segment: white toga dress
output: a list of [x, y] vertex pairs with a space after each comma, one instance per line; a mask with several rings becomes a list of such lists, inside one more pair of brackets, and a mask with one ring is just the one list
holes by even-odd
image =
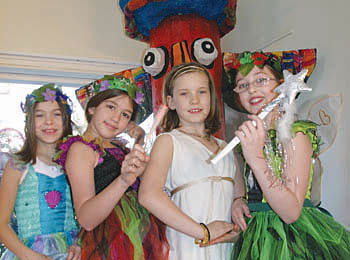
[[[229, 153], [215, 165], [207, 162], [208, 159], [212, 154], [205, 146], [195, 139], [190, 136], [173, 129], [170, 133], [173, 141], [173, 158], [166, 181], [165, 188], [171, 195], [172, 201], [185, 213], [196, 221], [207, 224], [215, 220], [224, 220], [231, 223], [231, 207], [234, 189], [233, 181], [236, 169], [234, 161], [233, 152]], [[193, 238], [182, 233], [178, 232], [168, 226], [166, 233], [170, 246], [170, 253], [169, 260], [222, 260], [229, 259], [233, 245], [232, 243], [224, 243], [202, 248], [195, 244]], [[222, 140], [216, 139], [220, 146], [224, 143]]]

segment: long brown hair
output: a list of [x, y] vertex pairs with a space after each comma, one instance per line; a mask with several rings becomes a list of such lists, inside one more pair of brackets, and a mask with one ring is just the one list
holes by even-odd
[[[35, 120], [34, 122], [35, 108], [39, 102], [37, 102], [30, 106], [28, 106], [30, 111], [27, 111], [26, 115], [24, 132], [25, 134], [25, 140], [23, 145], [20, 151], [16, 153], [20, 160], [26, 163], [32, 162], [32, 164], [36, 164], [37, 150], [37, 140], [35, 130]], [[66, 105], [62, 104], [59, 100], [56, 101], [59, 106], [62, 115], [63, 125], [63, 133], [61, 138], [68, 135], [72, 135], [72, 124], [71, 117]]]
[[[208, 134], [213, 134], [218, 131], [221, 127], [220, 114], [220, 108], [217, 96], [216, 94], [215, 85], [211, 75], [208, 71], [204, 66], [200, 64], [195, 62], [186, 63], [175, 66], [169, 73], [166, 78], [163, 84], [163, 103], [168, 105], [167, 102], [167, 96], [173, 97], [174, 84], [175, 80], [183, 75], [188, 73], [199, 72], [204, 74], [208, 78], [210, 95], [210, 111], [205, 121], [205, 128]], [[180, 121], [176, 110], [169, 110], [167, 114], [164, 118], [161, 125], [163, 131], [168, 132], [174, 129], [179, 127]]]

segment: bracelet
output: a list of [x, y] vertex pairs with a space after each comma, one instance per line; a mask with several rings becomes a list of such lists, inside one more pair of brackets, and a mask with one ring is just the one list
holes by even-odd
[[247, 203], [246, 195], [241, 195], [243, 196], [239, 196], [235, 198], [234, 197], [232, 204], [237, 200], [240, 200], [238, 199], [245, 201], [243, 202]]
[[200, 225], [202, 228], [204, 232], [204, 236], [203, 240], [195, 239], [195, 244], [204, 245], [205, 245], [209, 244], [210, 238], [210, 232], [208, 228], [204, 223], [200, 223]]

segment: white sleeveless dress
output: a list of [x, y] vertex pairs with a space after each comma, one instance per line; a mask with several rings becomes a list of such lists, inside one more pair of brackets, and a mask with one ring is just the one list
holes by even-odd
[[[215, 220], [223, 220], [231, 223], [231, 206], [233, 199], [234, 186], [233, 181], [236, 170], [234, 162], [233, 152], [229, 153], [215, 165], [207, 162], [208, 158], [213, 154], [205, 146], [195, 139], [177, 130], [174, 130], [169, 133], [164, 133], [171, 135], [173, 142], [173, 159], [168, 174], [165, 186], [165, 190], [171, 194], [172, 201], [185, 213], [196, 221], [207, 224]], [[233, 243], [223, 243], [201, 248], [194, 243], [194, 239], [167, 226], [166, 234], [170, 245], [170, 251], [169, 260], [222, 260], [229, 259], [233, 247]], [[216, 139], [219, 145], [223, 145], [224, 141]]]

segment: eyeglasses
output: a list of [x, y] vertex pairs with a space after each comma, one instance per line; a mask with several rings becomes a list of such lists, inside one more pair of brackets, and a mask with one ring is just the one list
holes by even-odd
[[263, 77], [259, 77], [250, 82], [242, 82], [238, 83], [236, 87], [233, 90], [237, 93], [239, 94], [243, 92], [247, 91], [252, 84], [259, 88], [267, 85], [272, 81], [276, 81], [277, 83], [277, 80], [273, 78]]

